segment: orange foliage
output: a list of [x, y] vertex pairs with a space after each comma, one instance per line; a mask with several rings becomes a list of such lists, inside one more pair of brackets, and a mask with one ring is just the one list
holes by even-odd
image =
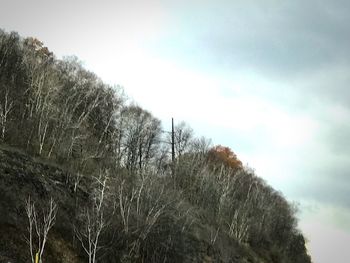
[[228, 147], [217, 145], [209, 150], [208, 154], [208, 158], [211, 163], [215, 165], [223, 165], [227, 167], [229, 167], [235, 170], [241, 169], [243, 168], [242, 163], [237, 157], [235, 153]]
[[25, 39], [25, 44], [27, 45], [36, 51], [39, 55], [49, 57], [53, 57], [53, 53], [49, 51], [49, 49], [48, 48], [44, 46], [44, 43], [36, 38], [30, 37], [29, 37]]

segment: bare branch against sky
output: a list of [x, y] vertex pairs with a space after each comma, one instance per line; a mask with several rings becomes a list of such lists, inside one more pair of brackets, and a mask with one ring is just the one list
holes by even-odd
[[[7, 31], [16, 30], [22, 35], [39, 37], [57, 56], [76, 55], [84, 62], [85, 66], [98, 74], [105, 82], [123, 85], [130, 96], [168, 124], [171, 116], [189, 123], [197, 133], [213, 138], [214, 142], [231, 147], [243, 161], [256, 169], [258, 175], [263, 177], [276, 188], [282, 190], [289, 200], [299, 202], [302, 212], [300, 216], [303, 230], [310, 241], [310, 249], [315, 263], [329, 263], [328, 257], [339, 263], [345, 263], [350, 254], [342, 244], [350, 243], [350, 200], [348, 195], [350, 188], [349, 172], [350, 168], [350, 90], [348, 86], [350, 75], [350, 3], [344, 0], [334, 1], [268, 0], [174, 1], [170, 0], [94, 1], [1, 0], [0, 26]], [[168, 98], [170, 90], [176, 90], [174, 97], [170, 102]], [[333, 249], [325, 252], [323, 247]]]

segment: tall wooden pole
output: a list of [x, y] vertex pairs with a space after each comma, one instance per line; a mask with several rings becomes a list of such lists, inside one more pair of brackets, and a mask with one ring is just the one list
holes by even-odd
[[172, 130], [171, 135], [172, 141], [171, 139], [172, 153], [172, 174], [174, 177], [175, 173], [175, 143], [174, 126], [174, 120], [172, 117]]
[[172, 143], [171, 141], [172, 149], [172, 161], [174, 164], [175, 160], [175, 142], [174, 127], [174, 120], [172, 117]]

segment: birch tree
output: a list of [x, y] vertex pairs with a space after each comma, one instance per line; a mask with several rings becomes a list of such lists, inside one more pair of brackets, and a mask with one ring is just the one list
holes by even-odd
[[[109, 175], [108, 171], [100, 171], [99, 176], [94, 178], [93, 188], [93, 192], [90, 201], [90, 205], [84, 208], [77, 223], [75, 224], [74, 228], [76, 236], [80, 242], [83, 249], [87, 255], [89, 263], [94, 263], [98, 262], [98, 253], [104, 247], [101, 243], [101, 238], [110, 221], [108, 220], [107, 209], [108, 200], [112, 200], [109, 196], [110, 193], [108, 185]], [[114, 204], [108, 208], [114, 207]], [[112, 213], [115, 211], [113, 209]]]
[[1, 139], [4, 143], [5, 139], [5, 136], [7, 131], [7, 127], [9, 119], [10, 114], [13, 108], [13, 102], [9, 95], [9, 91], [7, 88], [3, 96], [4, 97], [2, 101], [0, 101], [0, 114], [1, 134]]
[[29, 236], [27, 240], [29, 247], [31, 259], [32, 263], [34, 263], [36, 255], [38, 255], [40, 263], [44, 262], [43, 261], [43, 255], [46, 243], [47, 243], [48, 237], [49, 232], [55, 223], [58, 208], [56, 202], [51, 198], [48, 204], [48, 207], [43, 209], [41, 212], [38, 212], [34, 203], [29, 196], [25, 204], [25, 208], [28, 219], [28, 232]]

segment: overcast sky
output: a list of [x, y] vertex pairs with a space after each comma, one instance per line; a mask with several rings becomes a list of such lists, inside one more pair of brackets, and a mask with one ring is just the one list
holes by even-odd
[[87, 68], [99, 75], [106, 83], [124, 85], [126, 93], [142, 106], [161, 119], [166, 129], [172, 116], [178, 121], [184, 120], [192, 126], [197, 134], [212, 138], [213, 142], [231, 147], [243, 162], [255, 168], [257, 174], [265, 179], [275, 188], [282, 191], [287, 198], [300, 204], [300, 227], [309, 240], [308, 247], [315, 263], [346, 263], [350, 257], [350, 250], [346, 247], [350, 242], [350, 87], [350, 1], [340, 0], [307, 0], [200, 0], [124, 0], [75, 1], [71, 0], [52, 1], [48, 0], [0, 0], [0, 27], [8, 31], [16, 30], [23, 36], [36, 36], [59, 57], [67, 55], [77, 55]]

